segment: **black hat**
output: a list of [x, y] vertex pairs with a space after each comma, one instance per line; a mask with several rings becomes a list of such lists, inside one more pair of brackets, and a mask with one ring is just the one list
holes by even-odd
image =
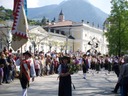
[[27, 56], [32, 57], [32, 54], [28, 51], [27, 51], [22, 54], [24, 55], [29, 55]]
[[63, 61], [65, 59], [70, 59], [70, 57], [64, 56], [62, 57]]
[[62, 60], [67, 60], [68, 63], [70, 63], [70, 57], [64, 56], [63, 55]]

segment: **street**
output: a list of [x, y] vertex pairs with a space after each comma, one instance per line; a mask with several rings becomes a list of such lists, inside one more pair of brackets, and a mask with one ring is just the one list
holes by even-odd
[[[106, 75], [105, 73], [106, 73], [105, 71], [101, 71], [99, 74], [95, 73], [94, 75], [90, 72], [91, 73], [87, 73], [87, 79], [83, 79], [83, 76], [82, 71], [80, 71], [76, 74], [72, 75], [72, 81], [75, 86], [76, 89], [72, 89], [73, 91], [72, 90], [73, 95], [71, 96], [121, 96], [118, 94], [114, 94], [111, 92], [113, 89], [117, 81], [117, 78], [114, 72], [110, 72], [112, 73]], [[34, 82], [31, 82], [28, 91], [28, 96], [57, 96], [58, 92], [58, 84], [59, 80], [57, 80], [58, 75], [56, 74], [47, 76], [40, 77], [36, 77]], [[0, 96], [21, 96], [22, 92], [22, 91], [19, 80], [17, 79], [15, 79], [12, 83], [8, 84], [6, 84], [0, 85]]]

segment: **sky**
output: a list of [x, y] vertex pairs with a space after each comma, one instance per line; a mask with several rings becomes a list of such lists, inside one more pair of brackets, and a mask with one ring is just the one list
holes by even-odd
[[[43, 6], [54, 4], [59, 4], [64, 1], [68, 1], [66, 0], [27, 0], [28, 4], [27, 2], [28, 6], [27, 4], [28, 8], [42, 7]], [[109, 14], [111, 9], [111, 5], [110, 1], [112, 0], [86, 0], [88, 1], [92, 4], [100, 9], [106, 13], [108, 13]], [[11, 0], [0, 0], [0, 7], [1, 5], [4, 6], [6, 8], [13, 9], [13, 2], [15, 1]]]

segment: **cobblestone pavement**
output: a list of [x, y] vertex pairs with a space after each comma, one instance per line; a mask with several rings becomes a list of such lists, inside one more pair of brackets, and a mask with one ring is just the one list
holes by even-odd
[[[73, 96], [121, 96], [118, 94], [114, 94], [111, 92], [113, 89], [117, 81], [117, 78], [113, 71], [109, 74], [105, 74], [107, 73], [104, 71], [103, 71], [98, 74], [97, 73], [93, 74], [91, 72], [87, 73], [87, 75], [86, 79], [83, 79], [83, 76], [82, 71], [80, 71], [76, 74], [72, 75], [72, 81], [76, 88], [75, 91], [73, 88], [72, 94], [73, 92]], [[58, 75], [56, 74], [47, 76], [40, 77], [36, 77], [34, 82], [31, 82], [30, 87], [28, 90], [28, 96], [57, 96], [58, 92], [58, 83], [59, 81], [57, 79]], [[8, 84], [6, 84], [0, 85], [0, 96], [21, 96], [21, 92], [22, 90], [20, 86], [20, 83], [18, 79], [15, 79], [12, 83]]]

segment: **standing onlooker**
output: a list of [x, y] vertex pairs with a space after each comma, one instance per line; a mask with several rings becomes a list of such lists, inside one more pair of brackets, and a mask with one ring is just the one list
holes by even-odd
[[48, 76], [50, 74], [50, 70], [53, 70], [51, 69], [52, 67], [51, 66], [52, 62], [50, 54], [47, 54], [46, 63], [46, 72]]
[[3, 82], [4, 84], [4, 82], [9, 83], [8, 78], [9, 80], [9, 66], [8, 68], [9, 62], [8, 64], [7, 59], [4, 53], [2, 53], [1, 56], [0, 63], [4, 65], [3, 72], [4, 70]]
[[7, 59], [8, 64], [9, 62], [8, 68], [9, 66], [9, 80], [12, 81], [14, 80], [15, 75], [15, 71], [16, 67], [15, 60], [13, 58], [13, 54], [10, 54]]
[[19, 59], [19, 58], [21, 54], [20, 50], [18, 50], [16, 54], [16, 60]]
[[53, 59], [52, 63], [54, 67], [54, 73], [55, 73], [59, 72], [56, 70], [58, 70], [59, 62], [57, 61], [57, 57], [53, 57]]
[[36, 55], [34, 62], [35, 68], [36, 76], [39, 76], [40, 67], [41, 63], [37, 56]]
[[117, 76], [118, 77], [119, 77], [120, 69], [120, 67], [118, 57], [115, 57], [113, 60], [113, 67], [112, 68], [115, 73]]
[[80, 68], [78, 69], [82, 70], [82, 57], [81, 54], [79, 58], [78, 61], [79, 59], [79, 64]]
[[[118, 57], [115, 57], [113, 60], [113, 68], [112, 68], [115, 73], [119, 79], [120, 67]], [[117, 82], [113, 91], [111, 92], [116, 93], [117, 93], [118, 90], [120, 86], [120, 84], [121, 83]]]
[[125, 56], [124, 59], [124, 63], [121, 68], [119, 76], [119, 78], [118, 82], [122, 83], [121, 84], [121, 96], [128, 96], [128, 56]]
[[0, 64], [0, 85], [2, 85], [3, 77], [4, 73], [3, 72], [4, 65], [2, 64]]
[[41, 52], [40, 57], [40, 63], [41, 61], [40, 70], [40, 76], [43, 76], [46, 70], [45, 69], [46, 65], [45, 62], [46, 64], [45, 59], [43, 52], [42, 54]]

